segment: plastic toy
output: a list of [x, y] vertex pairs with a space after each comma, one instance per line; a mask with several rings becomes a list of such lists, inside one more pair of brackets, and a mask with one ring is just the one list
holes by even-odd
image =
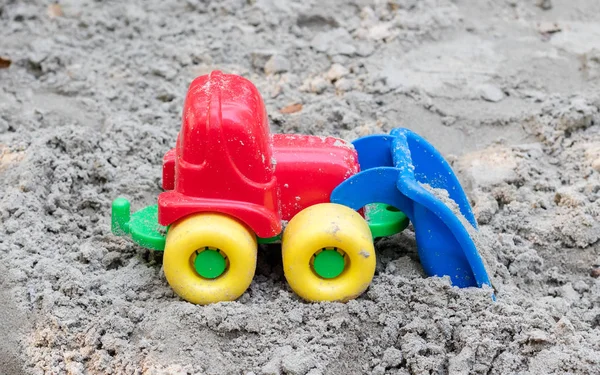
[[254, 276], [258, 244], [281, 241], [284, 274], [292, 290], [307, 301], [346, 301], [357, 297], [367, 289], [374, 276], [376, 260], [373, 238], [389, 236], [401, 232], [412, 220], [420, 256], [425, 272], [431, 276], [449, 275], [454, 286], [464, 287], [490, 285], [487, 274], [476, 248], [463, 223], [444, 203], [423, 187], [421, 183], [448, 190], [451, 198], [458, 203], [462, 214], [476, 230], [476, 223], [464, 192], [447, 162], [427, 141], [407, 129], [395, 129], [388, 135], [378, 135], [361, 138], [350, 144], [339, 138], [289, 134], [270, 134], [264, 103], [256, 87], [245, 78], [216, 71], [192, 81], [185, 101], [182, 126], [175, 147], [165, 154], [162, 174], [164, 192], [159, 195], [157, 204], [130, 214], [130, 203], [124, 198], [117, 198], [112, 205], [112, 232], [119, 236], [128, 235], [141, 246], [164, 252], [163, 267], [167, 281], [179, 296], [192, 303], [203, 304], [235, 300], [247, 290]]

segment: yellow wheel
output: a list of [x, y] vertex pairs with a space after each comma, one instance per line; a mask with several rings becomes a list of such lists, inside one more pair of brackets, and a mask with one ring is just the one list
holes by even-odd
[[294, 292], [307, 301], [347, 301], [357, 297], [367, 289], [375, 273], [376, 257], [371, 232], [366, 221], [355, 211], [343, 205], [328, 203], [308, 207], [292, 218], [283, 234], [282, 243], [282, 250], [284, 273], [287, 280]]
[[188, 301], [197, 304], [207, 304], [235, 300], [245, 292], [251, 283], [256, 269], [257, 243], [253, 232], [237, 220], [226, 215], [215, 213], [201, 213], [187, 217], [172, 225], [167, 234], [163, 262], [164, 273], [168, 282], [177, 295]]

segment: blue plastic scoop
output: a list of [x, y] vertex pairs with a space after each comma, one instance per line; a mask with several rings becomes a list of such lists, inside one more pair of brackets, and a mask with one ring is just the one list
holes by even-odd
[[[352, 143], [358, 152], [361, 172], [351, 177], [338, 186], [332, 193], [331, 202], [345, 205], [357, 210], [370, 203], [383, 203], [396, 207], [406, 215], [412, 223], [415, 231], [419, 257], [425, 273], [430, 276], [449, 276], [453, 285], [460, 287], [467, 287], [491, 285], [481, 257], [465, 225], [470, 225], [477, 231], [477, 224], [468, 200], [456, 176], [448, 163], [436, 149], [422, 137], [407, 129], [398, 128], [391, 131], [389, 135], [374, 135], [361, 138]], [[421, 184], [446, 190], [450, 198], [456, 202], [464, 219], [464, 224], [446, 204]]]

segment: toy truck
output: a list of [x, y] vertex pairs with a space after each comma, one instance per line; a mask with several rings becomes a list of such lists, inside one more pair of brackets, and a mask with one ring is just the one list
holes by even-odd
[[408, 129], [395, 129], [388, 135], [367, 136], [350, 143], [338, 138], [293, 134], [271, 134], [264, 102], [256, 87], [247, 78], [215, 71], [195, 79], [191, 84], [184, 103], [182, 125], [174, 148], [165, 153], [162, 172], [163, 193], [159, 194], [157, 203], [131, 214], [129, 201], [119, 197], [112, 204], [112, 232], [120, 236], [129, 235], [139, 245], [158, 251], [164, 251], [163, 268], [168, 283], [181, 298], [196, 304], [207, 304], [238, 299], [251, 284], [255, 271], [258, 247], [260, 243], [281, 242], [284, 276], [294, 292], [306, 301], [347, 301], [361, 295], [368, 287], [375, 273], [376, 257], [373, 239], [395, 234], [405, 229], [411, 220], [415, 231], [420, 259], [426, 273], [431, 276], [449, 275], [454, 285], [461, 287], [490, 285], [481, 259], [466, 227], [453, 211], [422, 185], [446, 189], [468, 223], [476, 229], [476, 223], [465, 194], [449, 165], [429, 143]]

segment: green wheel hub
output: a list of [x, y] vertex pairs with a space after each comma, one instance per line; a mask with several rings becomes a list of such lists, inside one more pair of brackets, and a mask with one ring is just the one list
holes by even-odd
[[321, 277], [325, 279], [331, 279], [336, 277], [340, 275], [343, 271], [345, 267], [345, 263], [344, 256], [339, 252], [334, 249], [325, 249], [314, 256], [313, 267], [316, 274]]
[[226, 260], [222, 253], [217, 250], [211, 249], [206, 248], [197, 254], [194, 262], [194, 266], [197, 273], [202, 277], [208, 279], [214, 279], [220, 276], [225, 272], [226, 266]]

